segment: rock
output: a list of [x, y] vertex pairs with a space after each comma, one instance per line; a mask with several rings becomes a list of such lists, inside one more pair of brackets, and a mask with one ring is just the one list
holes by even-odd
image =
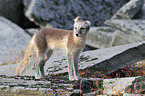
[[37, 28], [31, 28], [29, 29], [25, 29], [26, 32], [32, 36], [37, 32], [41, 30]]
[[85, 45], [85, 47], [83, 51], [87, 51], [96, 50], [99, 49], [88, 45]]
[[103, 48], [115, 46], [127, 44], [143, 41], [145, 40], [145, 20], [122, 20], [116, 19], [114, 20], [108, 20], [104, 23], [109, 26], [107, 27], [104, 26], [100, 27], [91, 27], [90, 31], [88, 33], [88, 37], [86, 41], [86, 44], [93, 47], [98, 48]]
[[127, 93], [123, 94], [123, 96], [143, 96], [145, 94], [130, 94]]
[[87, 45], [97, 48], [101, 48], [112, 47], [112, 44], [114, 33], [117, 29], [112, 27], [91, 27], [90, 32], [89, 30], [86, 42]]
[[85, 1], [83, 0], [68, 0], [70, 1], [59, 0], [59, 2], [55, 0], [56, 1], [50, 0], [24, 0], [25, 12], [25, 16], [30, 20], [36, 23], [42, 27], [51, 26], [52, 26], [56, 28], [68, 29], [72, 29], [73, 27], [73, 19], [79, 16], [84, 19], [91, 21], [92, 26], [101, 25], [103, 25], [104, 21], [108, 19], [121, 7], [126, 3], [127, 3], [128, 0], [90, 0]]
[[[114, 46], [123, 45], [132, 43], [137, 42], [144, 41], [142, 40], [138, 40], [138, 38], [135, 38], [137, 37], [133, 35], [135, 34], [129, 34], [126, 32], [118, 30], [116, 30], [113, 37], [112, 42], [112, 44], [110, 45]], [[140, 39], [140, 38], [139, 37], [139, 39]]]
[[132, 83], [130, 86], [126, 87], [125, 92], [131, 94], [145, 94], [145, 76], [141, 76], [140, 78], [136, 78]]
[[18, 62], [17, 64], [7, 65], [0, 66], [2, 68], [1, 71], [0, 75], [4, 75], [11, 76], [15, 75], [15, 70], [18, 65]]
[[141, 9], [144, 3], [144, 1], [142, 0], [131, 0], [121, 8], [120, 8], [118, 12], [117, 10], [117, 13], [110, 19], [130, 19], [134, 17], [137, 12]]
[[143, 60], [138, 62], [134, 65], [137, 67], [145, 67], [145, 60]]
[[[127, 94], [131, 94], [130, 93], [126, 93], [126, 88], [130, 87], [131, 86], [136, 89], [132, 90], [134, 91], [138, 91], [138, 89], [137, 89], [140, 84], [142, 83], [138, 82], [140, 83], [137, 82], [143, 80], [145, 79], [141, 77], [143, 76], [134, 77], [120, 78], [105, 79], [97, 78], [81, 78], [80, 80], [76, 81], [69, 81], [68, 78], [61, 76], [52, 76], [37, 80], [33, 78], [35, 77], [33, 76], [15, 76], [7, 77], [9, 76], [0, 75], [0, 91], [1, 95], [10, 95], [14, 94], [21, 95], [37, 95], [35, 94], [42, 96], [49, 96], [53, 95], [58, 96], [75, 96], [79, 95], [84, 96], [94, 96], [104, 94], [103, 96], [121, 95], [126, 96], [132, 96]], [[137, 93], [138, 94], [141, 94], [138, 96], [141, 96], [145, 93]], [[133, 96], [137, 94], [136, 93], [135, 93], [131, 93]], [[139, 88], [145, 88], [143, 87], [145, 86], [140, 86]], [[144, 89], [140, 90], [143, 92], [144, 92]], [[136, 82], [135, 86], [134, 83], [134, 82]], [[135, 88], [136, 86], [137, 86], [137, 88]], [[140, 79], [141, 78], [143, 79]]]
[[0, 91], [1, 95], [10, 95], [14, 94], [21, 95], [29, 95], [33, 96], [37, 94], [37, 95], [42, 96], [75, 96], [79, 95], [80, 96], [81, 94], [83, 95], [85, 93], [91, 92], [92, 90], [93, 89], [99, 92], [101, 91], [97, 89], [101, 88], [102, 90], [102, 79], [99, 78], [94, 80], [83, 78], [77, 81], [72, 81], [66, 80], [69, 78], [63, 77], [59, 77], [57, 76], [53, 77], [53, 76], [48, 78], [37, 80], [32, 77], [28, 76], [22, 77], [13, 76], [13, 77], [0, 76]]
[[23, 10], [22, 7], [22, 0], [0, 0], [0, 16], [2, 16], [8, 19], [17, 24], [20, 23], [21, 18]]
[[131, 34], [131, 36], [127, 34], [126, 34], [123, 32], [119, 30], [116, 30], [113, 37], [112, 44], [111, 43], [112, 46], [123, 45], [127, 44], [132, 43], [132, 39], [131, 41], [132, 37], [134, 39], [132, 36]]
[[135, 19], [145, 19], [145, 3], [139, 12], [138, 12], [134, 18]]
[[0, 17], [0, 31], [1, 29], [0, 36], [0, 42], [1, 40], [0, 44], [1, 48], [0, 46], [0, 65], [5, 64], [11, 64], [16, 63], [17, 59], [19, 59], [17, 60], [21, 59], [20, 57], [22, 54], [22, 50], [23, 52], [25, 48], [26, 50], [26, 47], [31, 38], [26, 32], [25, 34], [25, 31], [18, 26], [6, 19], [2, 17]]
[[125, 78], [120, 78], [108, 79], [104, 79], [103, 82], [103, 90], [104, 88], [103, 93], [104, 94], [108, 95], [106, 96], [110, 95], [110, 96], [114, 95], [118, 95], [119, 96], [125, 93], [124, 90], [125, 92], [125, 88], [132, 84], [132, 80], [133, 81], [137, 78], [139, 77], [127, 77]]
[[115, 19], [117, 20], [107, 20], [105, 23], [106, 25], [114, 27], [119, 29], [125, 32], [126, 35], [130, 37], [128, 38], [125, 39], [131, 39], [128, 41], [137, 42], [144, 41], [145, 39], [145, 25], [144, 27], [145, 23], [145, 20], [121, 20]]

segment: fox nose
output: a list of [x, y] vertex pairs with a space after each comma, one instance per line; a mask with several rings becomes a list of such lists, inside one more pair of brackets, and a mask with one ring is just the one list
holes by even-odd
[[76, 35], [77, 36], [79, 36], [78, 32]]

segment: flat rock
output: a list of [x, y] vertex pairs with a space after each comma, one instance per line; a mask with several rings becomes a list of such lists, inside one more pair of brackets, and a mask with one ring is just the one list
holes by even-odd
[[133, 81], [131, 85], [125, 88], [125, 92], [131, 94], [143, 94], [141, 95], [145, 94], [145, 76], [140, 76], [142, 77], [137, 78], [134, 80]]
[[[68, 78], [64, 77], [60, 77], [54, 76], [56, 77], [50, 77], [43, 79], [38, 80], [34, 79], [34, 76], [26, 76], [22, 77], [22, 76], [17, 77], [19, 76], [8, 77], [4, 76], [0, 76], [0, 91], [1, 95], [10, 95], [14, 94], [21, 95], [29, 95], [33, 96], [37, 94], [38, 95], [39, 93], [39, 96], [76, 96], [82, 94], [87, 93], [92, 91], [92, 89], [98, 91], [98, 93], [101, 92], [97, 89], [101, 88], [102, 90], [102, 79], [93, 79], [95, 80], [89, 79], [83, 78], [83, 79], [76, 81], [69, 81]], [[98, 86], [96, 83], [96, 81], [99, 84]]]
[[143, 41], [144, 40], [140, 40], [139, 38], [139, 41], [137, 37], [136, 39], [136, 36], [132, 34], [128, 34], [128, 33], [120, 30], [116, 30], [114, 33], [112, 41], [112, 44], [110, 45], [114, 46], [123, 45], [132, 43], [137, 42]]
[[25, 31], [15, 24], [6, 19], [2, 17], [0, 17], [0, 42], [1, 40], [0, 44], [1, 48], [0, 46], [0, 65], [5, 64], [9, 64], [16, 63], [17, 60], [16, 61], [16, 57], [18, 59], [21, 59], [22, 51], [25, 51], [23, 50], [27, 48], [26, 47], [31, 38], [26, 32], [25, 34]]
[[114, 34], [114, 32], [118, 29], [111, 27], [101, 26], [103, 27], [91, 27], [91, 29], [89, 30], [86, 42], [87, 45], [97, 48], [101, 48], [112, 47], [112, 43]]
[[110, 19], [129, 19], [133, 18], [136, 14], [136, 13], [140, 12], [139, 11], [142, 7], [144, 3], [144, 1], [142, 0], [130, 0], [129, 2], [125, 4], [122, 8], [118, 9], [120, 10], [116, 12], [118, 13], [114, 14], [114, 16]]
[[[119, 78], [104, 79], [98, 78], [81, 78], [80, 80], [76, 81], [69, 81], [67, 77], [61, 76], [52, 76], [37, 80], [33, 77], [35, 76], [11, 76], [11, 77], [3, 75], [0, 75], [0, 91], [1, 95], [15, 95], [13, 94], [22, 95], [37, 95], [35, 94], [42, 96], [54, 96], [52, 95], [59, 96], [61, 95], [66, 96], [76, 96], [81, 95], [86, 96], [99, 95], [104, 94], [103, 96], [113, 95], [134, 96], [140, 96], [144, 95], [144, 86], [141, 86], [145, 84], [143, 83], [144, 79], [144, 76], [133, 77]], [[132, 93], [127, 93], [125, 89], [132, 88], [132, 90], [128, 90], [132, 92]], [[141, 91], [137, 90], [140, 89]], [[135, 92], [137, 93], [133, 93], [133, 92]]]
[[103, 89], [103, 94], [110, 95], [110, 96], [113, 95], [120, 95], [125, 94], [125, 88], [126, 88], [131, 85], [132, 85], [132, 82], [136, 79], [140, 77], [127, 77], [125, 78], [120, 78], [106, 79], [103, 80], [103, 87], [104, 91]]
[[89, 0], [86, 1], [82, 0], [68, 0], [70, 1], [59, 0], [59, 2], [51, 0], [24, 0], [25, 12], [25, 16], [30, 20], [34, 22], [42, 27], [48, 27], [52, 26], [56, 28], [67, 29], [72, 29], [73, 27], [73, 19], [79, 16], [84, 19], [91, 21], [92, 26], [94, 26], [103, 25], [104, 21], [105, 21], [113, 16], [114, 13], [125, 4], [129, 1], [127, 0]]
[[144, 27], [145, 23], [145, 20], [120, 20], [116, 19], [118, 20], [107, 20], [105, 23], [106, 25], [114, 27], [119, 29], [125, 32], [126, 32], [126, 34], [133, 36], [132, 40], [130, 40], [135, 42], [144, 41], [145, 39], [145, 25]]

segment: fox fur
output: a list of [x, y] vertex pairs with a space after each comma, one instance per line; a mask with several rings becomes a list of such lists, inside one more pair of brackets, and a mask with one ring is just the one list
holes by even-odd
[[87, 34], [90, 28], [90, 23], [91, 22], [82, 20], [80, 17], [76, 17], [78, 18], [74, 19], [74, 28], [73, 30], [69, 30], [50, 28], [50, 29], [48, 28], [41, 30], [34, 35], [28, 45], [26, 51], [24, 55], [24, 57], [16, 69], [16, 73], [17, 75], [21, 75], [25, 70], [28, 67], [32, 64], [34, 64], [35, 78], [38, 79], [42, 78], [45, 74], [44, 71], [44, 67], [45, 63], [50, 57], [53, 52], [53, 50], [58, 49], [63, 49], [67, 51], [67, 58], [68, 68], [69, 80], [78, 80], [79, 76], [78, 61], [80, 53], [81, 53], [85, 46], [85, 42], [86, 40]]

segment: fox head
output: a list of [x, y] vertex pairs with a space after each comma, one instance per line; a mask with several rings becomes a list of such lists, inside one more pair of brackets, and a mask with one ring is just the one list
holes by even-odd
[[79, 16], [73, 20], [75, 21], [74, 25], [74, 30], [73, 28], [75, 36], [79, 37], [86, 36], [86, 35], [88, 32], [90, 28], [90, 23], [91, 25], [90, 21], [86, 21], [82, 20]]

